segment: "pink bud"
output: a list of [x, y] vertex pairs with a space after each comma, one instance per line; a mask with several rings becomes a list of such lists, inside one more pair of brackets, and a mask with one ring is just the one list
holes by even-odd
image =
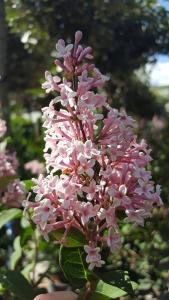
[[80, 45], [79, 45], [76, 52], [76, 58], [78, 58], [82, 52], [83, 51], [83, 47]]
[[79, 49], [78, 45], [80, 41], [81, 40], [83, 35], [81, 31], [77, 31], [75, 34], [75, 40], [74, 47], [73, 56], [76, 57], [77, 57], [77, 54], [76, 53], [78, 47]]
[[75, 34], [75, 44], [78, 45], [83, 36], [82, 32], [81, 31], [77, 31]]
[[78, 62], [80, 62], [84, 57], [92, 52], [92, 48], [90, 47], [88, 47], [84, 49], [81, 53], [78, 59]]

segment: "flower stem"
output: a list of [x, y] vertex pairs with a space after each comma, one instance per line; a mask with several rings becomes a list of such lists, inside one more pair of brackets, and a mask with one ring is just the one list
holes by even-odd
[[96, 289], [98, 281], [99, 280], [91, 280], [93, 281], [88, 281], [85, 286], [84, 289], [83, 288], [77, 299], [78, 300], [87, 300], [92, 299], [92, 295]]

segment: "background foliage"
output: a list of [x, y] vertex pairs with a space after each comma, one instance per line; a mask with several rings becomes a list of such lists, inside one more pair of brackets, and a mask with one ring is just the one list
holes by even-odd
[[[169, 54], [169, 13], [154, 0], [59, 0], [55, 1], [45, 0], [1, 0], [1, 10], [3, 4], [5, 9], [4, 17], [0, 14], [1, 21], [4, 25], [3, 40], [7, 47], [5, 62], [5, 67], [0, 65], [0, 69], [4, 68], [4, 73], [1, 79], [1, 86], [0, 101], [3, 115], [9, 120], [8, 129], [11, 137], [10, 148], [16, 150], [20, 164], [20, 174], [23, 179], [31, 179], [31, 174], [24, 171], [24, 163], [33, 159], [43, 160], [43, 135], [39, 113], [41, 108], [50, 101], [41, 89], [45, 69], [55, 69], [51, 62], [55, 54], [54, 47], [57, 39], [62, 37], [69, 41], [77, 29], [83, 30], [85, 44], [89, 44], [93, 47], [96, 65], [100, 68], [102, 72], [110, 74], [110, 81], [106, 89], [110, 102], [115, 107], [125, 107], [128, 113], [137, 118], [138, 126], [137, 133], [147, 139], [152, 148], [152, 155], [154, 159], [151, 166], [155, 180], [161, 184], [163, 188], [164, 207], [154, 209], [152, 220], [148, 221], [145, 227], [140, 229], [134, 229], [127, 225], [121, 225], [124, 238], [124, 246], [120, 252], [110, 258], [110, 264], [117, 268], [129, 270], [133, 280], [139, 283], [136, 299], [166, 299], [169, 286], [169, 275], [168, 271], [169, 261], [168, 232], [169, 180], [168, 166], [169, 162], [169, 141], [168, 137], [169, 121], [169, 101], [167, 93], [163, 95], [155, 88], [150, 87], [148, 78], [144, 72], [147, 63], [155, 63], [157, 54]], [[30, 269], [36, 267], [30, 264], [33, 256], [35, 261], [49, 260], [49, 271], [59, 272], [57, 263], [53, 266], [51, 262], [53, 257], [57, 257], [57, 247], [48, 247], [45, 241], [40, 241], [40, 250], [37, 254], [36, 236], [32, 245], [29, 240], [32, 234], [31, 226], [24, 225], [23, 219], [19, 219], [12, 237], [8, 237], [4, 227], [1, 232], [2, 236], [0, 248], [0, 261], [3, 266], [10, 254], [20, 243], [24, 252], [24, 257], [15, 258], [11, 264], [26, 273], [24, 263], [28, 262]], [[21, 229], [21, 240], [13, 242], [18, 234]], [[0, 55], [1, 59], [4, 48], [0, 42]], [[3, 299], [10, 297], [7, 293]], [[9, 253], [5, 252], [6, 246]], [[142, 77], [138, 71], [141, 70]]]

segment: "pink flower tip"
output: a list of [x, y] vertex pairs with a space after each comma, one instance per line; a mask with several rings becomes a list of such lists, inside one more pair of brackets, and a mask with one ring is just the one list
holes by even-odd
[[78, 44], [82, 38], [83, 36], [82, 32], [81, 31], [77, 31], [75, 34], [75, 44]]

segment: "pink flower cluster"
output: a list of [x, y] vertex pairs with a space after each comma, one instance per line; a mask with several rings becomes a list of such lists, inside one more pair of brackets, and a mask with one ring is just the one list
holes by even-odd
[[86, 260], [91, 271], [94, 267], [100, 267], [105, 263], [101, 258], [101, 250], [103, 246], [108, 246], [113, 253], [120, 247], [121, 241], [118, 223], [119, 212], [124, 212], [124, 221], [143, 226], [145, 219], [151, 216], [151, 209], [154, 204], [161, 204], [160, 193], [160, 186], [154, 187], [154, 183], [151, 178], [151, 173], [144, 168], [151, 161], [150, 152], [144, 140], [138, 143], [134, 132], [135, 125], [132, 118], [126, 115], [124, 111], [120, 112], [108, 105], [105, 94], [97, 93], [97, 89], [102, 88], [108, 77], [102, 74], [90, 61], [92, 57], [92, 47], [83, 48], [79, 43], [82, 37], [82, 32], [76, 31], [74, 44], [65, 44], [64, 40], [59, 40], [56, 46], [57, 56], [55, 64], [63, 70], [63, 80], [58, 76], [54, 76], [47, 70], [45, 74], [46, 80], [41, 87], [48, 92], [55, 93], [55, 98], [50, 102], [49, 106], [42, 109], [45, 129], [45, 157], [48, 176], [40, 175], [38, 179], [34, 179], [35, 186], [33, 190], [36, 195], [35, 202], [26, 201], [26, 208], [32, 207], [33, 211], [32, 218], [40, 232], [48, 241], [50, 232], [63, 228], [65, 233], [60, 243], [65, 243], [69, 230], [73, 227], [78, 229], [86, 238], [86, 244], [84, 248], [87, 255]]
[[[25, 192], [23, 186], [18, 178], [13, 180], [11, 180], [9, 184], [3, 188], [0, 189], [0, 197], [1, 203], [2, 203], [7, 207], [20, 207], [25, 196]], [[10, 153], [6, 150], [2, 141], [0, 144], [0, 179], [1, 181], [1, 178], [3, 183], [3, 178], [11, 176], [16, 175], [17, 170], [18, 166], [18, 161], [17, 161], [15, 153]], [[4, 135], [6, 131], [6, 125], [5, 121], [0, 119], [0, 137], [2, 138]]]

